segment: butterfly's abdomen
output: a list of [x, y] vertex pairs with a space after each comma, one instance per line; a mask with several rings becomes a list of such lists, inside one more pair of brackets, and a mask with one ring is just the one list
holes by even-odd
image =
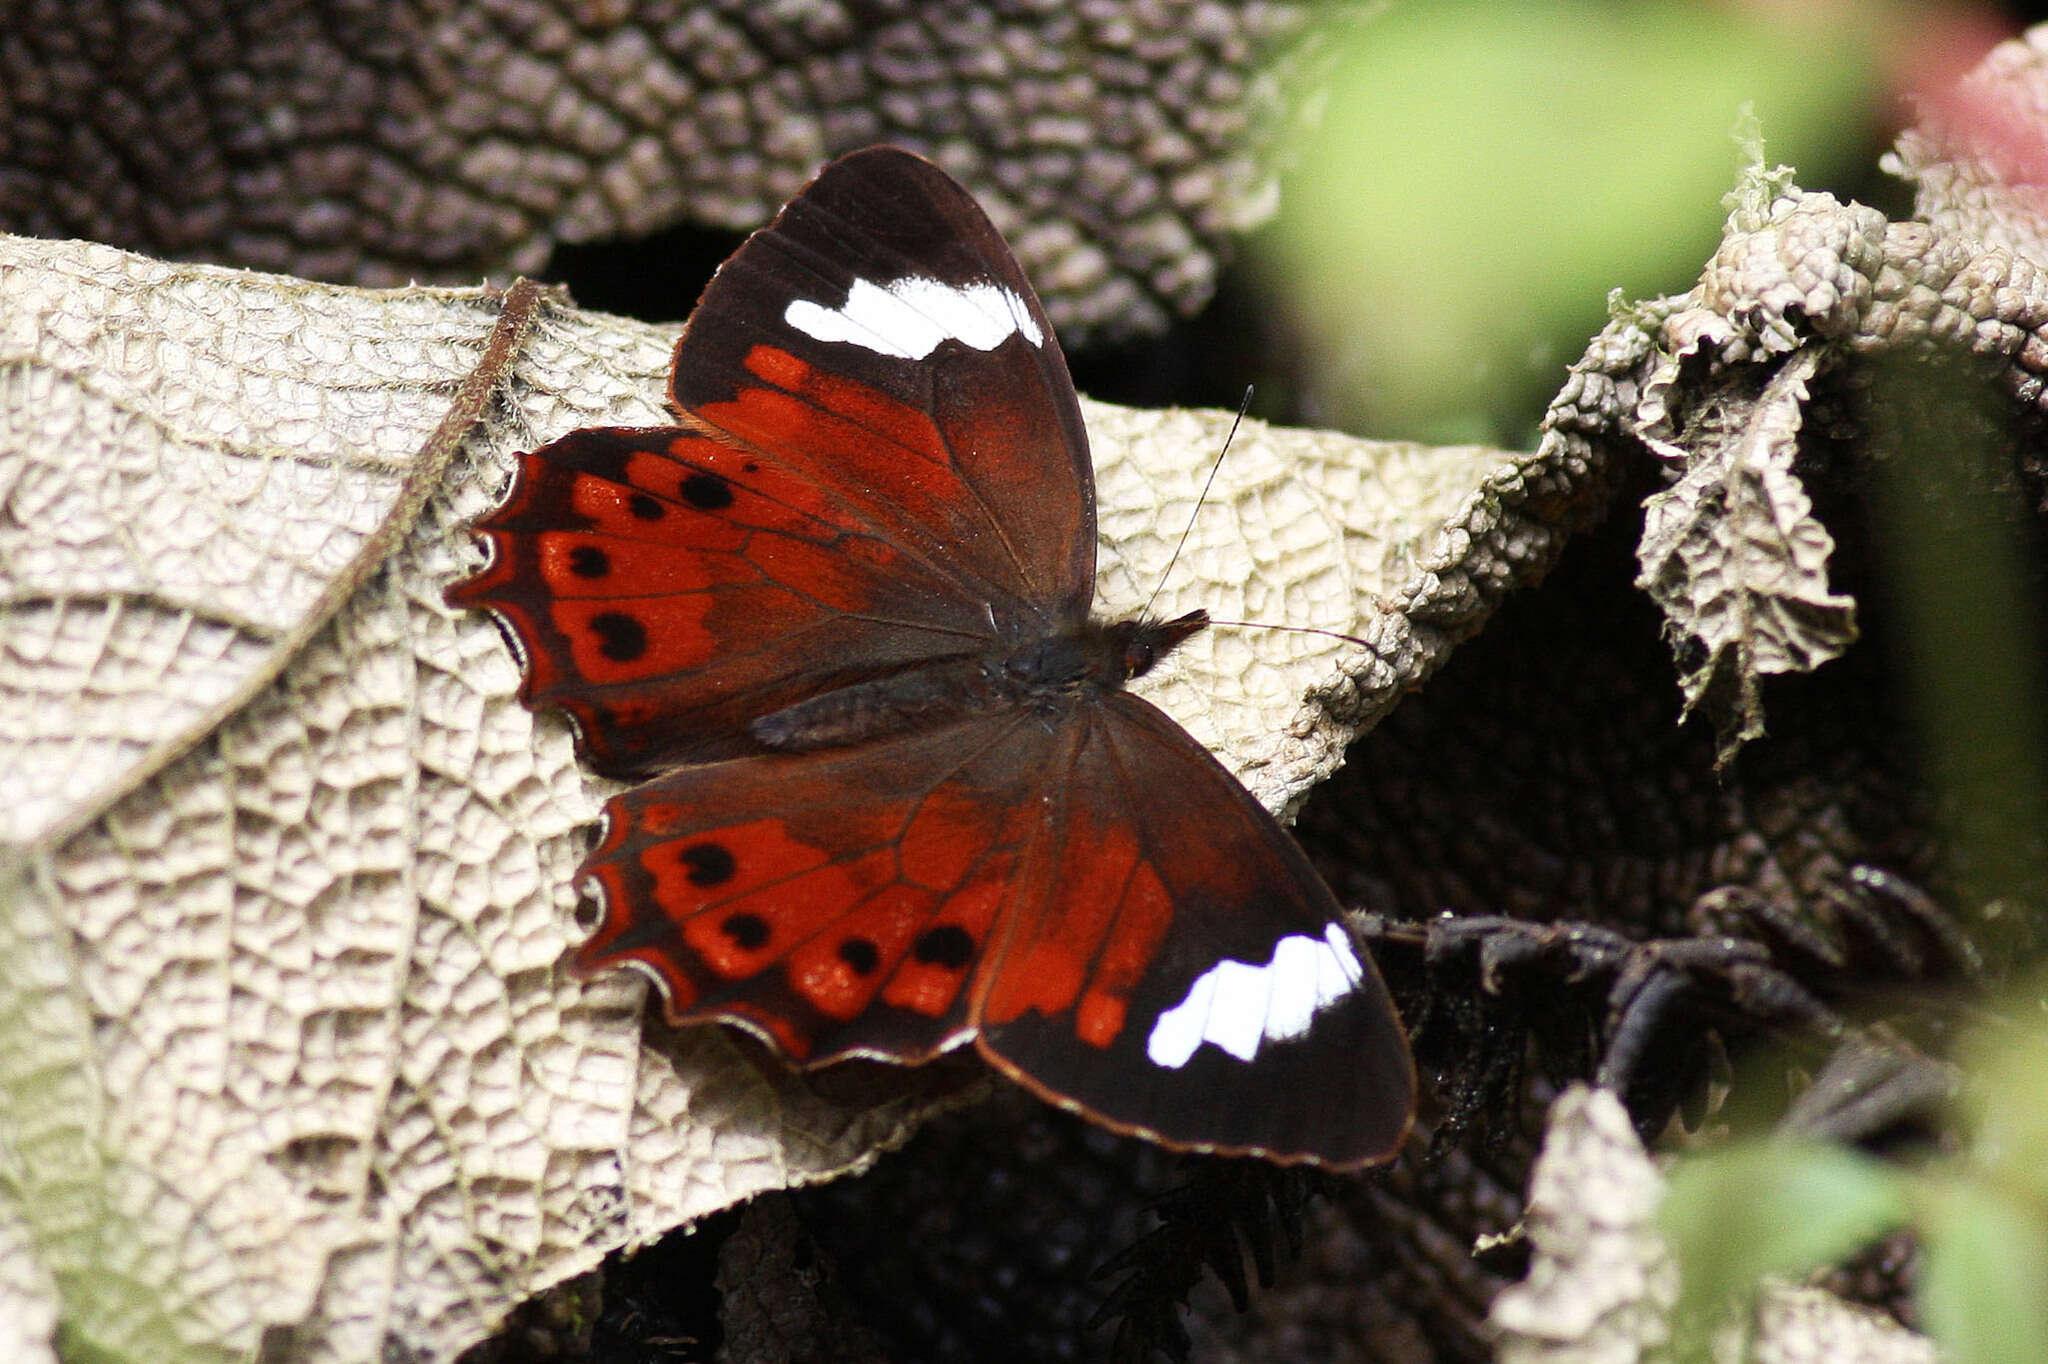
[[786, 751], [804, 751], [848, 745], [916, 728], [927, 728], [983, 711], [1000, 700], [992, 689], [987, 660], [973, 655], [938, 660], [874, 679], [839, 687], [757, 718], [748, 726], [753, 738], [768, 747]]

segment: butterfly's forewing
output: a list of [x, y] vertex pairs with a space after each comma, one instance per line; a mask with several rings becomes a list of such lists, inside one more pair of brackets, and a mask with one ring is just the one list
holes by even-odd
[[1007, 638], [1082, 618], [1091, 604], [1095, 547], [1092, 470], [1078, 404], [1060, 349], [1035, 294], [1000, 235], [965, 190], [931, 164], [894, 148], [874, 148], [836, 160], [716, 274], [678, 344], [671, 388], [676, 406], [831, 492], [900, 547], [953, 577], [965, 597], [987, 599]]
[[491, 564], [448, 597], [497, 612], [526, 656], [522, 699], [572, 714], [586, 759], [604, 775], [628, 778], [747, 751], [746, 722], [806, 696], [912, 663], [1034, 637], [1084, 617], [1093, 588], [1093, 481], [1076, 398], [1055, 338], [1014, 257], [969, 195], [927, 161], [879, 147], [837, 160], [720, 268], [677, 346], [670, 390], [688, 428], [582, 429], [524, 456], [507, 502], [475, 525], [493, 547]]
[[1117, 692], [1075, 708], [1072, 759], [1041, 789], [1042, 829], [1019, 870], [1011, 911], [1014, 932], [990, 955], [977, 1044], [991, 1062], [1042, 1095], [1117, 1128], [1181, 1146], [1351, 1168], [1389, 1157], [1401, 1143], [1413, 1108], [1414, 1076], [1403, 1029], [1369, 956], [1357, 953], [1328, 888], [1286, 832], [1199, 743], [1147, 701]]
[[507, 501], [476, 525], [494, 549], [485, 570], [449, 591], [450, 600], [491, 608], [509, 625], [526, 658], [521, 697], [532, 706], [559, 706], [576, 718], [585, 758], [605, 775], [628, 777], [750, 750], [744, 727], [753, 718], [829, 686], [910, 662], [985, 648], [991, 640], [991, 609], [802, 477], [721, 439], [680, 428], [578, 430], [524, 457]]

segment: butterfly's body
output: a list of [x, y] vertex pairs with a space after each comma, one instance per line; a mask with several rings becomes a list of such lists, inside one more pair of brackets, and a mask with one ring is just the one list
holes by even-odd
[[751, 721], [748, 732], [768, 748], [790, 752], [860, 743], [912, 728], [928, 728], [951, 721], [1018, 707], [1052, 721], [1073, 705], [1122, 688], [1207, 624], [1206, 613], [1196, 612], [1169, 622], [1138, 620], [1110, 623], [1086, 618], [1071, 630], [1048, 634], [974, 656], [941, 659], [827, 691]]
[[478, 524], [493, 558], [449, 597], [495, 611], [525, 661], [524, 700], [568, 712], [592, 768], [643, 784], [613, 799], [584, 871], [605, 913], [573, 964], [584, 975], [628, 965], [656, 981], [671, 1019], [744, 1025], [802, 1065], [860, 1056], [914, 1063], [964, 1043], [1035, 1092], [1113, 1128], [1184, 1147], [1352, 1168], [1392, 1154], [1413, 1107], [1413, 1068], [1385, 987], [1353, 946], [1336, 903], [1291, 839], [1198, 742], [1124, 685], [1208, 623], [1201, 612], [1164, 622], [1092, 620], [1095, 535], [1092, 469], [1074, 390], [1041, 308], [1007, 247], [964, 190], [924, 160], [879, 147], [838, 160], [720, 269], [677, 345], [671, 393], [681, 427], [580, 430], [526, 456], [504, 504]]

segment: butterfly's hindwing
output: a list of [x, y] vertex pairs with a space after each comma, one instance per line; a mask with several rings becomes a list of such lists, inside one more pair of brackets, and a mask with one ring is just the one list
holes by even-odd
[[858, 746], [689, 767], [620, 796], [608, 805], [606, 837], [586, 863], [608, 910], [601, 928], [577, 953], [576, 968], [585, 975], [629, 963], [658, 981], [673, 1021], [734, 1020], [768, 1036], [796, 1060], [814, 1064], [856, 1054], [919, 1060], [966, 1038], [975, 967], [998, 925], [1036, 818], [1030, 786], [1056, 736], [1026, 713], [909, 732]]
[[[1283, 829], [1206, 750], [1148, 702], [1121, 692], [1085, 709], [1076, 722], [1086, 728], [1071, 773], [1048, 787], [1051, 868], [1025, 869], [1024, 884], [1052, 886], [1052, 903], [1019, 907], [1020, 935], [997, 966], [978, 1040], [984, 1056], [1041, 1094], [1119, 1128], [1181, 1145], [1351, 1168], [1390, 1156], [1406, 1133], [1415, 1081], [1402, 1027], [1372, 962], [1355, 949], [1331, 892]], [[1111, 921], [1078, 992], [1050, 988], [1042, 961], [1062, 961], [1077, 940], [1064, 924], [1078, 915]]]

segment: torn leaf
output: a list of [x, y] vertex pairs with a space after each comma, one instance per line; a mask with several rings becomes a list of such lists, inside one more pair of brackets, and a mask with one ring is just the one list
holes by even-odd
[[1812, 513], [1811, 501], [1794, 470], [1803, 405], [1821, 358], [1812, 348], [1788, 358], [1757, 390], [1758, 368], [1725, 370], [1717, 386], [1693, 399], [1680, 429], [1663, 436], [1646, 429], [1645, 440], [1682, 470], [1677, 482], [1646, 500], [1638, 584], [1660, 604], [1680, 658], [1686, 713], [1703, 708], [1717, 728], [1719, 764], [1726, 765], [1742, 745], [1765, 732], [1757, 680], [1766, 674], [1812, 670], [1845, 650], [1856, 638], [1854, 600], [1829, 591], [1827, 573], [1834, 538]]

